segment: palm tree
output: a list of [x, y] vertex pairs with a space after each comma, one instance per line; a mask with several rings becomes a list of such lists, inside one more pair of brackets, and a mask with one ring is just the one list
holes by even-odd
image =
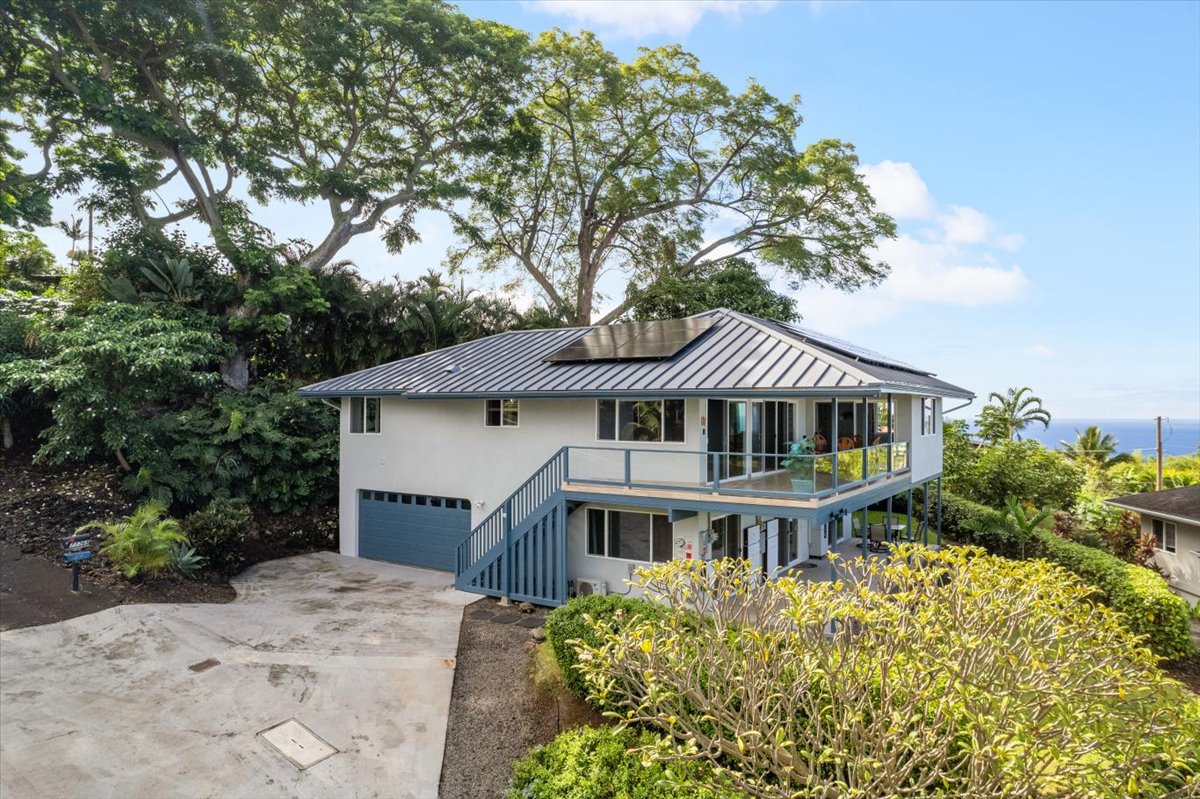
[[979, 516], [965, 521], [962, 526], [974, 533], [975, 541], [994, 553], [1010, 557], [1024, 558], [1036, 550], [1036, 537], [1039, 530], [1046, 527], [1048, 521], [1054, 516], [1054, 511], [1047, 509], [1038, 510], [1026, 507], [1013, 497], [1008, 497], [1002, 510], [991, 509]]
[[76, 244], [79, 239], [83, 238], [82, 220], [71, 216], [70, 222], [60, 221], [55, 224], [67, 237], [71, 239], [71, 249], [68, 253], [68, 258], [72, 259], [76, 259], [77, 255], [76, 250]]
[[1117, 453], [1118, 441], [1110, 434], [1104, 434], [1098, 426], [1090, 425], [1082, 433], [1076, 429], [1077, 438], [1074, 442], [1060, 441], [1067, 458], [1081, 462], [1091, 464], [1101, 469], [1132, 461], [1132, 456], [1127, 453]]
[[993, 423], [998, 424], [1006, 434], [1006, 438], [1019, 440], [1021, 432], [1033, 423], [1040, 423], [1047, 429], [1051, 420], [1051, 415], [1043, 406], [1041, 398], [1034, 395], [1029, 387], [1009, 388], [1003, 395], [993, 391], [989, 396], [989, 400], [993, 400], [998, 404], [988, 407], [995, 408], [995, 413], [991, 415]]

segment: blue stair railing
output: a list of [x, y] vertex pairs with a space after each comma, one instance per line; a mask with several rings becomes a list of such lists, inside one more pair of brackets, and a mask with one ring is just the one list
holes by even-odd
[[562, 448], [547, 461], [476, 527], [458, 547], [455, 585], [461, 590], [541, 604], [558, 605], [566, 600], [566, 569], [567, 511], [562, 492], [562, 485], [566, 470], [566, 449]]

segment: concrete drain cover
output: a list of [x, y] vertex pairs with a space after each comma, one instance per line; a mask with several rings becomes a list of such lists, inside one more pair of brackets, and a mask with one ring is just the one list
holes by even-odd
[[306, 769], [337, 753], [337, 749], [318, 737], [304, 725], [292, 718], [259, 733], [259, 737], [269, 744], [300, 770]]

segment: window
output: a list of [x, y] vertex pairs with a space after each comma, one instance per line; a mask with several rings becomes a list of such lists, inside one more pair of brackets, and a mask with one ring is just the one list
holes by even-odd
[[735, 514], [713, 520], [711, 524], [711, 555], [714, 560], [727, 557], [745, 557], [745, 538], [740, 522], [741, 517]]
[[1177, 549], [1176, 525], [1171, 522], [1165, 522], [1159, 519], [1152, 519], [1152, 526], [1155, 543], [1156, 548], [1171, 553], [1175, 553]]
[[921, 404], [922, 414], [921, 431], [922, 435], [932, 435], [937, 433], [937, 400], [934, 398], [921, 398]]
[[672, 559], [673, 549], [672, 526], [665, 515], [595, 509], [589, 509], [587, 519], [587, 551], [588, 555], [646, 562], [664, 562]]
[[683, 442], [685, 438], [685, 402], [681, 399], [657, 400], [622, 400], [602, 399], [597, 401], [597, 439], [643, 442]]
[[350, 402], [350, 432], [358, 434], [364, 433], [375, 434], [380, 433], [381, 428], [380, 421], [380, 397], [351, 397]]
[[488, 399], [486, 403], [486, 410], [485, 421], [487, 427], [519, 427], [519, 401], [514, 399]]

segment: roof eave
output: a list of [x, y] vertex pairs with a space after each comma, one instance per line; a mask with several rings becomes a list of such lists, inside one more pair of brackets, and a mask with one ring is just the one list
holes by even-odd
[[1192, 525], [1200, 525], [1200, 516], [1191, 518], [1146, 508], [1142, 508], [1114, 500], [1104, 500], [1105, 503], [1115, 507], [1141, 514], [1174, 522]]

